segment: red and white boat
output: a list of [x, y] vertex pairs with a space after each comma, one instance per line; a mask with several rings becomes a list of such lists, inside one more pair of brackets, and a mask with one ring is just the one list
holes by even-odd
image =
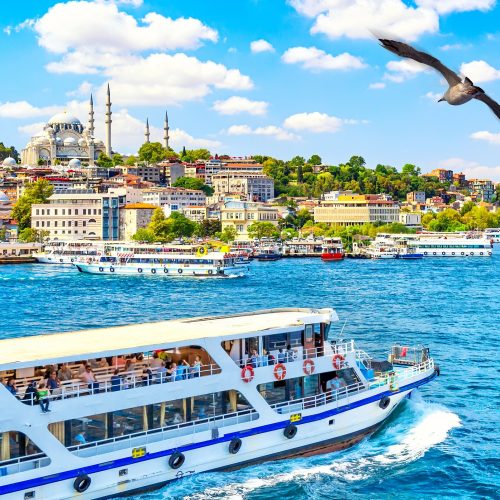
[[345, 253], [342, 242], [341, 238], [336, 237], [334, 238], [326, 238], [323, 243], [322, 248], [321, 259], [324, 261], [335, 261], [344, 259]]

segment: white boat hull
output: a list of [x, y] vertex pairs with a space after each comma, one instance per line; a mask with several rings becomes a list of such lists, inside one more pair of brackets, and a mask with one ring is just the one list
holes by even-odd
[[441, 248], [437, 249], [421, 248], [417, 247], [415, 252], [423, 254], [424, 258], [429, 257], [490, 257], [492, 254], [492, 249], [480, 248], [482, 249], [443, 249]]

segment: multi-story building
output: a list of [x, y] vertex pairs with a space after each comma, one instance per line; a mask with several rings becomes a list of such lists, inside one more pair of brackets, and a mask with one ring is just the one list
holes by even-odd
[[470, 179], [468, 182], [469, 189], [472, 193], [476, 195], [476, 200], [478, 201], [491, 202], [495, 193], [494, 185], [492, 181], [487, 179]]
[[419, 229], [422, 227], [421, 220], [421, 213], [415, 212], [400, 212], [399, 217], [399, 222], [410, 228]]
[[428, 174], [424, 174], [424, 176], [431, 177], [436, 177], [438, 178], [440, 182], [453, 182], [453, 175], [454, 175], [452, 170], [442, 169], [443, 168], [438, 168], [433, 170], [429, 173]]
[[132, 203], [124, 206], [120, 214], [120, 239], [131, 240], [133, 235], [140, 229], [146, 228], [151, 221], [152, 216], [154, 212], [158, 207], [154, 205], [143, 203]]
[[238, 240], [249, 240], [248, 227], [255, 222], [269, 222], [276, 226], [278, 225], [279, 214], [278, 209], [274, 206], [265, 205], [258, 203], [242, 201], [227, 201], [221, 209], [221, 214], [222, 230], [230, 226], [234, 227], [238, 234]]
[[170, 205], [172, 211], [177, 211], [187, 206], [200, 205], [205, 205], [206, 201], [206, 196], [204, 192], [200, 190], [195, 190], [180, 188], [168, 187], [170, 188], [158, 188], [144, 189], [142, 192], [142, 198], [143, 202], [158, 206]]
[[162, 167], [155, 165], [144, 165], [138, 164], [133, 166], [121, 166], [120, 169], [123, 174], [128, 174], [140, 177], [142, 180], [151, 182], [156, 183], [160, 183], [161, 177], [163, 171]]
[[424, 191], [413, 191], [415, 192], [411, 192], [407, 193], [406, 199], [407, 203], [410, 203], [425, 204], [426, 199], [426, 195]]
[[467, 187], [467, 181], [464, 173], [454, 173], [453, 176], [453, 183], [455, 183], [459, 186], [457, 187]]
[[320, 206], [314, 208], [314, 218], [315, 222], [323, 222], [336, 225], [347, 226], [379, 222], [387, 223], [398, 222], [400, 210], [399, 206], [392, 200], [383, 199], [380, 195], [370, 194], [365, 195], [351, 194], [339, 194], [333, 199], [323, 200]]
[[240, 194], [245, 196], [248, 201], [256, 201], [265, 202], [274, 197], [274, 180], [263, 174], [255, 174], [236, 172], [229, 170], [224, 170], [212, 176], [212, 186], [214, 189], [214, 196], [217, 197], [229, 194]]
[[95, 193], [87, 191], [80, 191], [76, 191], [63, 194], [54, 194], [49, 198], [47, 203], [41, 204], [33, 204], [31, 210], [31, 227], [38, 230], [48, 231], [50, 239], [82, 239], [86, 238], [108, 240], [118, 240], [120, 236], [119, 231], [119, 211], [125, 204], [125, 195], [118, 195]]
[[183, 215], [189, 219], [196, 222], [200, 222], [208, 218], [208, 214], [209, 210], [208, 206], [202, 205], [198, 206], [188, 206], [183, 208], [182, 211]]
[[205, 162], [205, 183], [208, 185], [212, 185], [212, 176], [222, 171], [230, 171], [234, 173], [255, 174], [263, 174], [263, 166], [254, 160], [241, 158], [234, 158], [226, 160], [214, 159]]

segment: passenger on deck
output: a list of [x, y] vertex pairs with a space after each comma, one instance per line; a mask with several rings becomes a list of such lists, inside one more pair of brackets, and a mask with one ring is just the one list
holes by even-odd
[[268, 366], [269, 362], [268, 354], [267, 353], [266, 349], [263, 349], [263, 353], [262, 356], [259, 357], [259, 366]]
[[85, 432], [83, 431], [79, 433], [74, 437], [74, 441], [79, 445], [84, 444], [86, 444]]
[[16, 381], [14, 377], [10, 377], [7, 382], [6, 388], [12, 395], [17, 396], [18, 390], [16, 386]]
[[156, 369], [156, 373], [157, 383], [163, 383], [167, 381], [167, 371], [166, 366], [164, 362], [160, 360], [160, 366]]
[[151, 369], [149, 368], [144, 368], [142, 373], [143, 373], [142, 377], [142, 381], [144, 386], [148, 386], [152, 384], [153, 382], [153, 373]]
[[176, 412], [174, 415], [172, 422], [174, 424], [178, 424], [183, 423], [183, 420], [179, 412]]
[[190, 373], [192, 378], [196, 378], [200, 377], [201, 373], [201, 367], [202, 365], [200, 356], [196, 355], [195, 359], [191, 368]]
[[48, 389], [46, 387], [45, 383], [41, 382], [39, 385], [37, 393], [41, 410], [44, 413], [50, 412], [49, 407], [49, 401], [48, 397], [49, 393]]
[[88, 387], [91, 391], [91, 393], [98, 392], [99, 388], [99, 384], [97, 380], [93, 371], [92, 370], [90, 365], [86, 365], [85, 370], [85, 371], [80, 377], [81, 380], [88, 385]]
[[64, 363], [58, 372], [58, 377], [61, 382], [73, 380], [73, 374], [71, 370], [68, 365], [68, 364]]
[[38, 392], [36, 386], [36, 381], [32, 380], [32, 382], [31, 380], [26, 388], [25, 393], [22, 400], [25, 404], [28, 404], [33, 405], [38, 403]]
[[105, 368], [109, 367], [108, 363], [105, 357], [103, 357], [99, 360], [98, 364], [98, 368]]
[[339, 378], [337, 373], [335, 372], [332, 379], [331, 380], [327, 382], [327, 388], [330, 390], [337, 390], [341, 388], [341, 387], [345, 387], [346, 385], [345, 381], [341, 378]]
[[122, 379], [120, 375], [119, 374], [119, 369], [115, 369], [112, 376], [110, 380], [111, 384], [111, 391], [114, 392], [121, 390]]
[[51, 394], [60, 394], [61, 392], [61, 384], [58, 378], [57, 379], [57, 375], [56, 371], [52, 371], [49, 377], [46, 381], [46, 386], [50, 393]]
[[295, 358], [295, 352], [292, 348], [290, 344], [288, 344], [287, 347], [286, 358], [286, 362], [293, 362]]
[[284, 363], [286, 359], [286, 354], [284, 353], [282, 348], [280, 348], [278, 352], [277, 358], [277, 362], [280, 363]]
[[167, 367], [167, 381], [169, 381], [170, 382], [175, 380], [176, 378], [177, 364], [174, 362], [173, 361], [168, 369]]
[[175, 381], [184, 380], [188, 377], [186, 377], [188, 371], [190, 367], [186, 360], [185, 359], [181, 359], [176, 369], [175, 380]]
[[254, 349], [251, 351], [250, 364], [254, 367], [252, 368], [257, 368], [259, 365], [259, 357], [256, 349]]
[[86, 371], [86, 367], [87, 363], [84, 361], [82, 361], [78, 368], [78, 377], [81, 377], [85, 372]]
[[127, 359], [124, 367], [124, 371], [125, 373], [129, 373], [133, 372], [134, 368], [134, 364], [132, 360], [131, 359]]
[[161, 367], [163, 362], [161, 358], [159, 356], [157, 352], [154, 352], [153, 355], [153, 359], [151, 360], [150, 367], [153, 369], [157, 369]]

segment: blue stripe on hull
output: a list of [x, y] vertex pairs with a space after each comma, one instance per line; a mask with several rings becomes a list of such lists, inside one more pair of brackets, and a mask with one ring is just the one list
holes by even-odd
[[[0, 495], [37, 487], [74, 478], [81, 474], [86, 474], [90, 475], [94, 473], [112, 469], [125, 467], [132, 464], [168, 456], [177, 451], [184, 452], [207, 447], [216, 444], [227, 442], [236, 437], [243, 438], [285, 428], [291, 421], [286, 420], [242, 431], [226, 434], [222, 437], [214, 439], [148, 454], [140, 458], [128, 457], [90, 466], [54, 474], [7, 485], [0, 487]], [[433, 374], [423, 379], [402, 387], [397, 391], [388, 391], [333, 409], [304, 417], [294, 425], [300, 425], [320, 420], [378, 401], [383, 397], [407, 391], [428, 383], [436, 377], [436, 371]]]

